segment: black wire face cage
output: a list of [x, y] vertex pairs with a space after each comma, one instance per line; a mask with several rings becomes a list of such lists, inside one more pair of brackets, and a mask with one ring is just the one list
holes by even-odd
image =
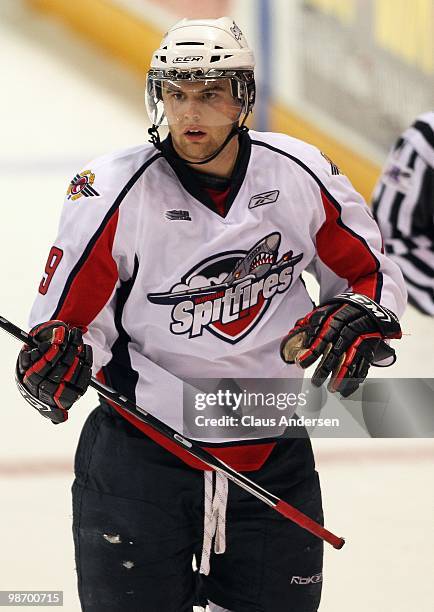
[[197, 81], [221, 79], [230, 79], [233, 97], [241, 103], [241, 115], [244, 115], [242, 122], [243, 125], [247, 117], [252, 110], [255, 102], [256, 92], [256, 88], [253, 70], [224, 70], [212, 69], [206, 70], [199, 68], [194, 70], [170, 69], [150, 69], [147, 76], [146, 93], [146, 106], [149, 117], [153, 125], [157, 128], [164, 123], [165, 117], [162, 94], [162, 85], [164, 81]]

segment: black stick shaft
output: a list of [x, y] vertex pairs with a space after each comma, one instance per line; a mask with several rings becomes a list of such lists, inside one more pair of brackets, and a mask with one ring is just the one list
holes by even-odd
[[[191, 440], [183, 436], [166, 424], [144, 410], [129, 399], [111, 388], [99, 382], [96, 378], [92, 377], [89, 385], [96, 390], [100, 395], [121, 407], [129, 413], [168, 439], [211, 468], [225, 474], [227, 478], [303, 528], [329, 543], [336, 548], [342, 548], [344, 541], [305, 515], [243, 475], [235, 470]], [[0, 315], [0, 327], [14, 337], [32, 346], [37, 346], [36, 341], [23, 330]]]

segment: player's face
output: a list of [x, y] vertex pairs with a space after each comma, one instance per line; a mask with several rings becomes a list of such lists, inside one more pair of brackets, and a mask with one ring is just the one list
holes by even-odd
[[238, 121], [241, 111], [241, 107], [239, 103], [232, 95], [230, 79], [221, 79], [212, 81], [184, 82], [166, 82], [163, 87], [163, 99], [165, 112], [175, 148], [181, 156], [188, 160], [199, 161], [210, 157], [224, 141], [232, 128], [233, 124]]

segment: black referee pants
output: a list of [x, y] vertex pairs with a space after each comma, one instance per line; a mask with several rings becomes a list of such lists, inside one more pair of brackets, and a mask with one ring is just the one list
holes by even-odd
[[[76, 477], [73, 487], [73, 528], [80, 601], [84, 612], [191, 612], [194, 605], [205, 598], [232, 612], [317, 612], [321, 595], [323, 546], [320, 540], [286, 519], [230, 481], [226, 521], [226, 553], [219, 555], [211, 554], [211, 573], [207, 577], [193, 572], [192, 560], [195, 555], [199, 567], [203, 536], [204, 490], [203, 472], [193, 469], [148, 438], [104, 403], [91, 413], [84, 426], [77, 451], [75, 465]], [[321, 494], [309, 439], [305, 438], [280, 440], [265, 465], [248, 477], [322, 523]]]

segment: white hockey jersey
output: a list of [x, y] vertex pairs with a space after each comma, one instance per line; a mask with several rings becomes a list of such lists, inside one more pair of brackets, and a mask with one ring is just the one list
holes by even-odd
[[[283, 134], [250, 132], [243, 137], [243, 157], [229, 195], [230, 208], [224, 217], [211, 210], [195, 186], [179, 179], [172, 164], [149, 143], [94, 160], [72, 179], [63, 208], [58, 237], [50, 253], [30, 319], [30, 325], [55, 318], [86, 329], [85, 341], [93, 346], [95, 373], [102, 371], [107, 382], [176, 430], [182, 430], [182, 380], [190, 378], [233, 378], [242, 379], [300, 377], [298, 367], [285, 365], [279, 354], [280, 341], [297, 320], [313, 308], [301, 275], [306, 268], [319, 278], [322, 301], [348, 289], [370, 296], [400, 316], [404, 310], [406, 295], [402, 276], [397, 266], [383, 255], [380, 232], [366, 204], [332, 162], [312, 146]], [[239, 469], [248, 469], [247, 463], [240, 462]]]

